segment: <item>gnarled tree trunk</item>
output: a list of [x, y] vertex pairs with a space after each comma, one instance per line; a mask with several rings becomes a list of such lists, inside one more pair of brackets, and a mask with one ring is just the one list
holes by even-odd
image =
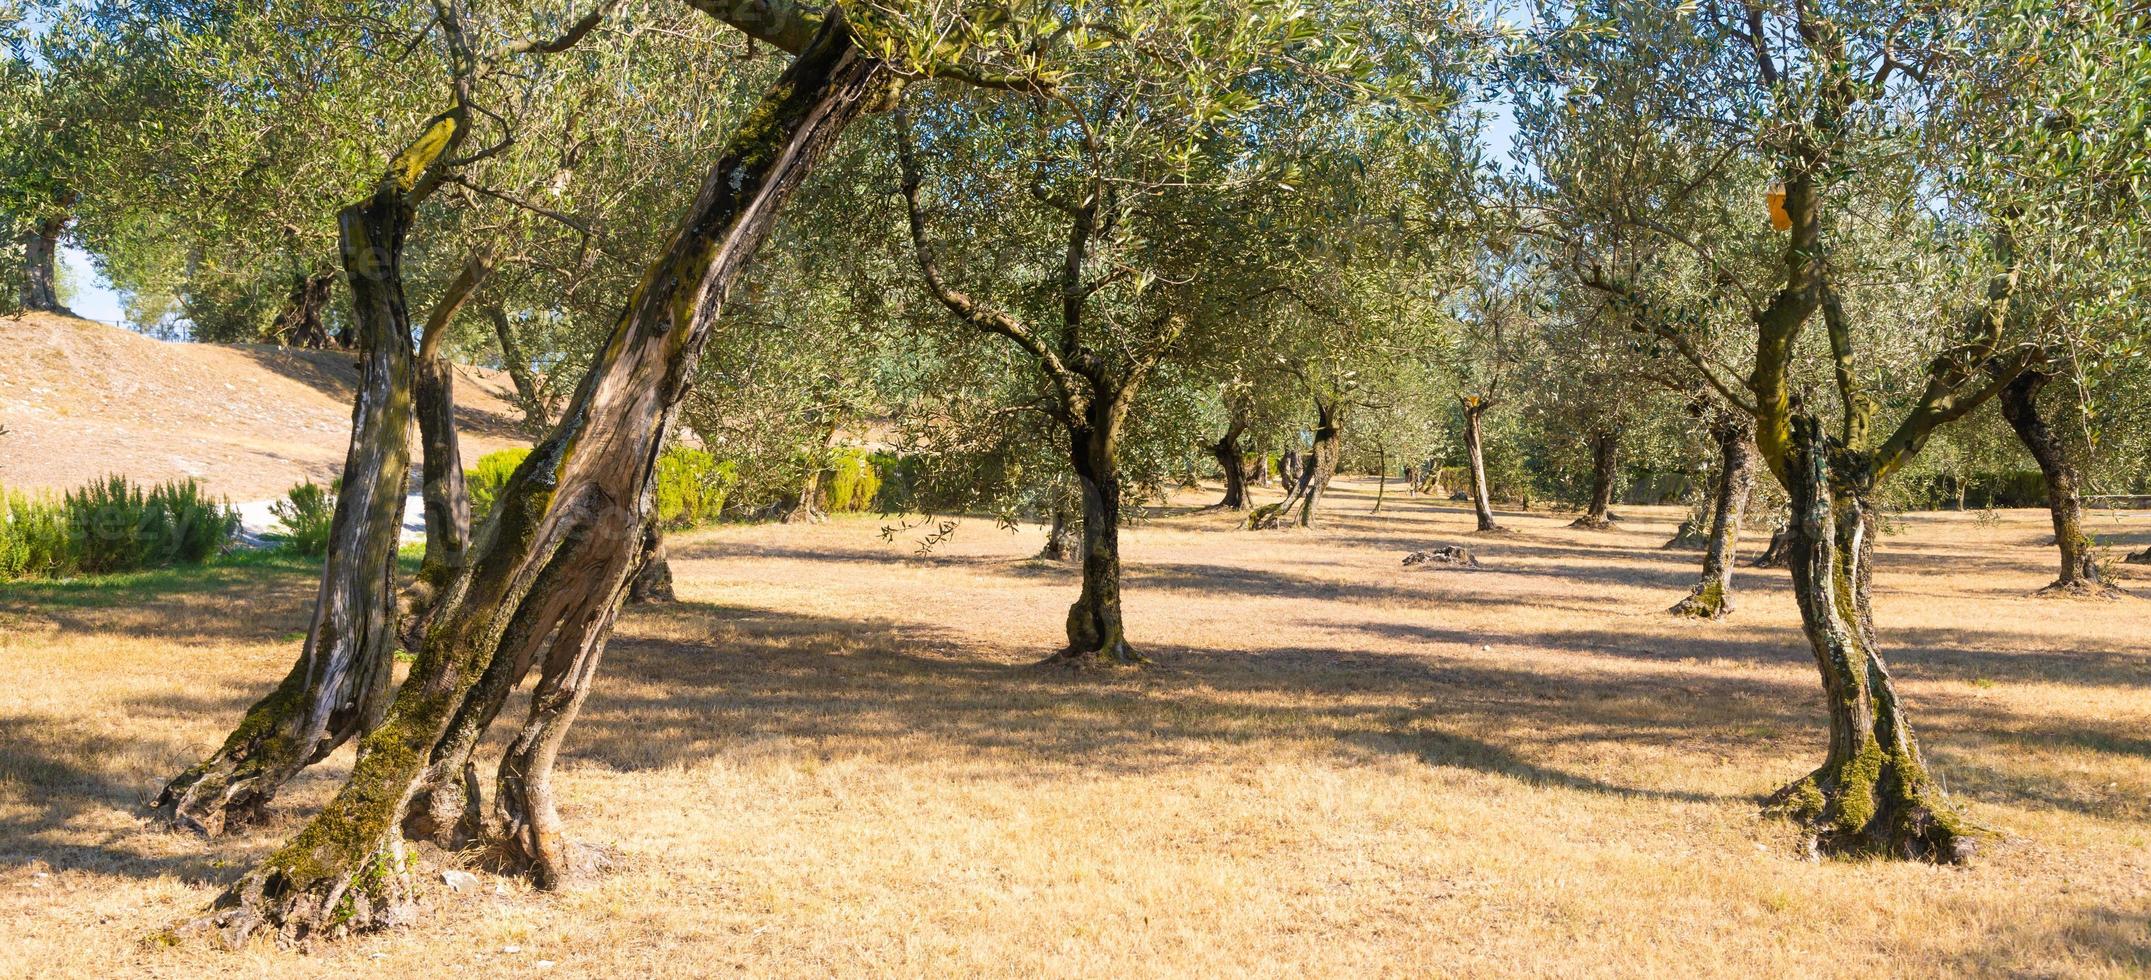
[[1482, 533], [1503, 531], [1496, 522], [1490, 500], [1490, 489], [1484, 462], [1481, 419], [1485, 412], [1494, 406], [1493, 401], [1476, 396], [1459, 396], [1466, 422], [1465, 433], [1472, 498], [1477, 522], [1476, 531]]
[[676, 601], [673, 576], [670, 569], [664, 530], [660, 521], [652, 519], [645, 531], [636, 573], [631, 581], [628, 602], [635, 605], [666, 603]]
[[2041, 470], [2047, 489], [2048, 505], [2060, 558], [2060, 577], [2041, 591], [2095, 593], [2106, 591], [2089, 539], [2083, 528], [2082, 507], [2077, 471], [2069, 460], [2064, 440], [2048, 426], [2037, 405], [2038, 396], [2052, 378], [2045, 370], [2026, 369], [2001, 390], [2000, 401], [2002, 413]]
[[68, 218], [63, 217], [43, 220], [23, 236], [24, 253], [23, 282], [19, 298], [21, 307], [28, 311], [67, 313], [59, 298], [57, 284], [57, 258], [59, 237], [65, 230]]
[[1083, 519], [1078, 496], [1063, 489], [1055, 489], [1051, 496], [1049, 523], [1045, 542], [1037, 557], [1046, 560], [1063, 562], [1072, 560], [1080, 554], [1082, 545], [1081, 528]]
[[[173, 779], [155, 802], [171, 823], [213, 835], [258, 817], [287, 780], [352, 737], [373, 729], [382, 717], [392, 674], [395, 633], [395, 568], [409, 468], [407, 436], [412, 414], [411, 387], [413, 352], [399, 259], [414, 210], [405, 185], [391, 177], [369, 199], [344, 209], [339, 216], [341, 249], [363, 352], [352, 431], [314, 615], [299, 659], [280, 686], [251, 707], [217, 752]], [[454, 123], [443, 121], [397, 159], [390, 172], [424, 170], [449, 143]]]
[[1103, 393], [1113, 390], [1112, 385], [1093, 383], [1097, 393], [1084, 416], [1069, 423], [1070, 451], [1082, 502], [1082, 592], [1066, 617], [1067, 647], [1050, 660], [1080, 667], [1133, 665], [1147, 662], [1127, 642], [1121, 607], [1121, 568], [1118, 533], [1120, 520], [1121, 486], [1117, 453], [1122, 405]]
[[890, 92], [891, 73], [857, 48], [838, 8], [832, 8], [805, 49], [735, 133], [661, 257], [648, 269], [560, 423], [511, 476], [425, 638], [412, 673], [380, 726], [364, 739], [349, 782], [307, 827], [227, 890], [203, 925], [238, 941], [263, 928], [293, 938], [319, 932], [372, 928], [399, 921], [410, 891], [400, 829], [429, 771], [461, 774], [455, 732], [477, 728], [500, 707], [473, 693], [504, 696], [514, 678], [480, 692], [481, 681], [510, 673], [527, 650], [546, 666], [527, 724], [507, 756], [499, 805], [506, 854], [529, 862], [539, 883], [558, 883], [573, 873], [546, 783], [554, 750], [584, 697], [635, 563], [657, 456], [727, 294], [773, 223], [780, 205], [847, 124]]
[[1839, 474], [1838, 467], [1863, 464], [1832, 459], [1836, 450], [1811, 417], [1796, 417], [1787, 465], [1793, 509], [1789, 562], [1804, 629], [1821, 672], [1829, 715], [1829, 750], [1824, 764], [1810, 775], [1776, 792], [1772, 806], [1807, 827], [1818, 850], [1832, 853], [1875, 854], [1953, 863], [1967, 858], [1975, 847], [1972, 833], [1928, 771], [1876, 641], [1869, 604], [1874, 521], [1871, 505], [1855, 488], [1859, 473]]
[[[1304, 528], [1313, 528], [1318, 501], [1336, 474], [1341, 452], [1341, 433], [1344, 416], [1344, 404], [1340, 401], [1316, 399], [1317, 422], [1310, 451], [1303, 460], [1300, 478], [1295, 484], [1294, 495], [1298, 508], [1297, 522]], [[1293, 508], [1289, 500], [1282, 511], [1289, 513]]]
[[492, 270], [490, 254], [484, 251], [474, 254], [446, 288], [428, 316], [414, 371], [413, 392], [421, 435], [422, 503], [426, 538], [420, 572], [403, 597], [405, 611], [402, 636], [406, 649], [416, 649], [437, 606], [438, 595], [464, 564], [470, 541], [471, 510], [455, 423], [454, 367], [441, 350], [455, 315]]
[[1221, 509], [1244, 512], [1252, 505], [1247, 489], [1248, 467], [1240, 442], [1246, 427], [1245, 419], [1236, 414], [1231, 420], [1224, 435], [1209, 447], [1219, 466], [1224, 480], [1224, 497], [1216, 506]]
[[1610, 529], [1615, 519], [1609, 510], [1617, 489], [1619, 471], [1618, 458], [1618, 434], [1608, 428], [1594, 433], [1591, 438], [1593, 463], [1591, 496], [1586, 513], [1571, 523], [1571, 527], [1598, 530]]
[[329, 347], [332, 342], [324, 321], [335, 279], [335, 272], [294, 273], [292, 286], [285, 303], [270, 327], [269, 334], [276, 342], [289, 346], [317, 350]]
[[1744, 414], [1726, 414], [1712, 429], [1720, 450], [1720, 464], [1711, 510], [1713, 515], [1700, 578], [1688, 597], [1670, 608], [1676, 614], [1718, 620], [1733, 611], [1732, 586], [1740, 524], [1754, 481], [1757, 456], [1753, 441], [1753, 421]]

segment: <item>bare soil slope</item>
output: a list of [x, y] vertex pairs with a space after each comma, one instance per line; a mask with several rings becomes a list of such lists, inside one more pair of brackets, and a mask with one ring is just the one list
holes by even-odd
[[[352, 354], [257, 345], [221, 345], [165, 342], [92, 321], [41, 313], [0, 319], [0, 425], [10, 431], [0, 439], [0, 485], [18, 489], [69, 489], [111, 472], [150, 482], [188, 476], [234, 501], [274, 497], [303, 477], [322, 482], [339, 474], [348, 442], [357, 367]], [[491, 450], [525, 443], [507, 376], [499, 372], [462, 366], [456, 382], [465, 464]]]

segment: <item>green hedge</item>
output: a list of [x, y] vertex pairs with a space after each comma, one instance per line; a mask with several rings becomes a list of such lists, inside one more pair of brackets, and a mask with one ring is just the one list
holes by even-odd
[[466, 491], [469, 498], [474, 523], [484, 519], [490, 512], [501, 491], [516, 469], [529, 454], [530, 450], [522, 448], [510, 448], [486, 454], [466, 474]]
[[682, 528], [711, 523], [717, 520], [738, 480], [736, 465], [729, 461], [720, 461], [704, 450], [677, 445], [660, 456], [656, 473], [655, 492], [659, 520], [668, 526]]
[[211, 501], [193, 480], [175, 481], [145, 489], [118, 475], [88, 484], [55, 500], [18, 493], [0, 493], [0, 579], [118, 573], [165, 566], [198, 564], [221, 551], [237, 532], [240, 520], [235, 510]]

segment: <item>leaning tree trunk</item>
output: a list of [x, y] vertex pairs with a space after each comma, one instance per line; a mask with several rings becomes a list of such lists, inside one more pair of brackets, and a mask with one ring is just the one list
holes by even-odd
[[[403, 245], [414, 211], [405, 186], [390, 178], [369, 199], [344, 209], [339, 216], [342, 261], [346, 269], [363, 353], [352, 431], [314, 615], [299, 659], [280, 686], [251, 707], [217, 752], [170, 781], [155, 802], [171, 823], [213, 835], [259, 817], [287, 780], [352, 737], [373, 729], [383, 716], [392, 673], [395, 632], [395, 569], [409, 467], [407, 436], [412, 414], [410, 382], [413, 355], [400, 266]], [[396, 159], [390, 173], [422, 171], [447, 144], [446, 136], [422, 140]]]
[[67, 312], [60, 302], [57, 286], [57, 257], [59, 237], [66, 227], [67, 218], [42, 220], [24, 236], [24, 252], [23, 281], [19, 299], [23, 310], [63, 313]]
[[1223, 474], [1224, 486], [1224, 497], [1216, 506], [1222, 510], [1245, 511], [1251, 506], [1251, 497], [1247, 490], [1248, 469], [1240, 441], [1247, 424], [1242, 419], [1235, 416], [1229, 424], [1225, 434], [1209, 447]]
[[1464, 408], [1466, 427], [1465, 431], [1472, 497], [1477, 523], [1476, 530], [1481, 533], [1496, 532], [1502, 530], [1495, 520], [1490, 499], [1490, 491], [1484, 461], [1481, 418], [1491, 404], [1477, 398], [1466, 398]]
[[465, 563], [470, 540], [471, 511], [455, 422], [454, 367], [441, 350], [456, 314], [492, 270], [491, 254], [484, 250], [475, 253], [444, 290], [428, 316], [415, 367], [413, 390], [421, 435], [422, 501], [425, 532], [425, 546], [420, 571], [403, 598], [405, 609], [403, 636], [405, 648], [416, 650], [435, 610], [440, 593]]
[[1732, 586], [1740, 524], [1754, 482], [1756, 463], [1752, 421], [1744, 415], [1724, 419], [1715, 428], [1714, 435], [1720, 447], [1720, 466], [1711, 509], [1713, 516], [1701, 574], [1690, 595], [1670, 608], [1672, 613], [1708, 619], [1719, 619], [1733, 611]]
[[552, 424], [550, 407], [547, 403], [532, 371], [532, 363], [522, 350], [505, 309], [496, 304], [488, 304], [483, 311], [492, 326], [502, 353], [503, 364], [517, 392], [517, 399], [526, 417], [526, 426], [537, 433], [549, 430]]
[[1336, 474], [1341, 454], [1341, 428], [1343, 420], [1343, 404], [1317, 401], [1317, 423], [1311, 449], [1305, 458], [1300, 480], [1296, 484], [1295, 495], [1298, 499], [1298, 523], [1304, 528], [1313, 528], [1318, 501]]
[[1870, 606], [1871, 561], [1875, 519], [1870, 504], [1861, 493], [1834, 481], [1838, 466], [1864, 467], [1858, 459], [1839, 460], [1816, 419], [1797, 417], [1787, 465], [1793, 509], [1789, 563], [1803, 625], [1822, 676], [1829, 717], [1829, 750], [1824, 764], [1810, 775], [1783, 788], [1771, 797], [1771, 806], [1805, 826], [1819, 852], [1884, 855], [1952, 863], [1967, 859], [1974, 847], [1973, 835], [1929, 772], [1876, 642]]
[[2097, 593], [2105, 590], [2088, 535], [2084, 532], [2078, 475], [2067, 454], [2063, 439], [2053, 431], [2039, 411], [2036, 398], [2052, 377], [2043, 370], [2027, 369], [2004, 387], [2000, 398], [2002, 414], [2040, 467], [2047, 488], [2048, 504], [2060, 558], [2060, 577], [2041, 592]]
[[497, 712], [512, 679], [475, 694], [502, 656], [547, 664], [522, 735], [509, 752], [500, 800], [504, 857], [528, 863], [540, 883], [557, 883], [571, 874], [546, 783], [554, 751], [582, 701], [633, 569], [658, 454], [727, 295], [773, 223], [779, 208], [847, 124], [892, 89], [891, 72], [857, 48], [838, 8], [830, 8], [813, 42], [790, 66], [733, 136], [662, 255], [645, 274], [561, 422], [510, 477], [422, 645], [410, 677], [379, 727], [364, 739], [349, 781], [310, 824], [227, 890], [201, 924], [236, 942], [264, 928], [294, 939], [315, 933], [376, 928], [404, 919], [411, 888], [400, 825], [429, 772], [464, 772], [453, 733]]
[[1571, 527], [1596, 530], [1609, 530], [1615, 522], [1610, 509], [1617, 487], [1619, 471], [1618, 460], [1618, 435], [1610, 430], [1603, 430], [1594, 434], [1591, 439], [1593, 460], [1591, 497], [1586, 513], [1571, 523]]
[[[1082, 590], [1077, 602], [1072, 605], [1066, 619], [1067, 646], [1049, 660], [1079, 667], [1135, 665], [1148, 662], [1127, 643], [1121, 604], [1121, 568], [1118, 534], [1120, 520], [1121, 486], [1117, 454], [1120, 407], [1102, 394], [1094, 399], [1085, 415], [1069, 424], [1070, 452], [1082, 500]], [[1093, 384], [1094, 391], [1112, 390], [1107, 384]]]

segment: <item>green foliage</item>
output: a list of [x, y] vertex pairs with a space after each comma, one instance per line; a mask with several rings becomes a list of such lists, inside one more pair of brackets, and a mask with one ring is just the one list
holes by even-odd
[[510, 448], [483, 455], [466, 475], [466, 485], [474, 522], [482, 520], [489, 514], [501, 491], [516, 469], [530, 453], [528, 449]]
[[881, 460], [887, 455], [856, 448], [841, 448], [833, 451], [831, 468], [828, 472], [826, 510], [830, 512], [860, 512], [878, 506], [883, 477]]
[[658, 519], [665, 525], [678, 528], [692, 527], [713, 522], [718, 519], [728, 498], [739, 482], [737, 465], [730, 461], [720, 461], [705, 450], [677, 445], [664, 452], [659, 459], [655, 476], [655, 493]]
[[99, 574], [165, 566], [198, 564], [220, 551], [239, 529], [237, 511], [211, 502], [192, 479], [168, 482], [146, 491], [120, 476], [112, 476], [65, 495], [64, 504], [77, 549], [77, 562], [82, 572]]
[[75, 571], [65, 509], [58, 500], [15, 492], [0, 490], [0, 581], [37, 577], [60, 577]]
[[287, 492], [286, 499], [272, 504], [270, 509], [277, 517], [286, 534], [285, 547], [301, 555], [312, 557], [324, 556], [327, 551], [340, 480], [325, 487], [309, 480], [293, 486]]
[[218, 553], [239, 529], [239, 517], [234, 510], [208, 500], [198, 485], [190, 480], [170, 482], [147, 490], [115, 475], [54, 499], [0, 491], [0, 580], [125, 572], [178, 565], [197, 565]]

